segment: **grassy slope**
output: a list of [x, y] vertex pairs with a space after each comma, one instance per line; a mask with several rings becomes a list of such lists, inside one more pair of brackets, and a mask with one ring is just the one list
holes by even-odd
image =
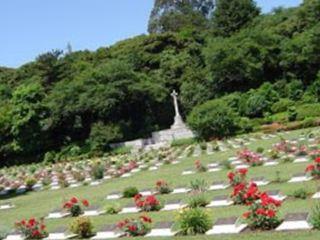
[[[94, 205], [104, 206], [109, 202], [104, 199], [108, 193], [121, 190], [128, 186], [136, 186], [141, 189], [154, 187], [154, 183], [159, 179], [164, 179], [170, 182], [173, 186], [188, 185], [190, 180], [198, 178], [205, 179], [210, 183], [215, 180], [225, 180], [228, 171], [224, 170], [217, 173], [204, 173], [185, 176], [181, 175], [182, 171], [193, 166], [195, 158], [191, 157], [185, 159], [177, 165], [163, 166], [156, 172], [141, 172], [128, 179], [118, 179], [104, 183], [95, 187], [85, 186], [74, 189], [66, 189], [54, 191], [46, 191], [35, 193], [31, 193], [9, 200], [18, 206], [15, 210], [1, 211], [0, 225], [11, 227], [13, 223], [17, 220], [34, 216], [39, 217], [46, 216], [50, 211], [59, 207], [64, 200], [72, 196], [77, 196], [81, 198], [86, 198]], [[280, 171], [281, 178], [288, 180], [292, 174], [302, 172], [307, 164], [307, 163], [298, 164], [290, 163], [271, 167], [256, 167], [249, 170], [249, 178], [253, 176], [264, 176], [269, 180], [273, 180], [276, 176], [276, 171]], [[320, 232], [316, 231], [303, 231], [305, 232], [287, 233], [272, 233], [268, 232], [260, 233], [246, 233], [241, 236], [246, 239], [308, 239], [315, 239], [320, 237]], [[281, 209], [281, 216], [288, 212], [303, 211], [310, 211], [315, 200], [308, 199], [306, 200], [300, 200], [288, 199], [283, 205]], [[290, 183], [273, 184], [261, 188], [270, 190], [277, 189], [281, 190], [285, 194], [291, 194], [295, 189], [303, 187], [308, 189], [312, 192], [316, 191], [318, 182], [312, 181], [307, 183], [289, 184]], [[246, 207], [236, 206], [217, 208], [209, 210], [213, 221], [220, 217], [239, 216], [245, 211]], [[113, 223], [124, 218], [139, 215], [137, 214], [129, 214], [127, 215], [121, 215], [92, 217], [92, 220], [97, 230], [101, 225]], [[199, 159], [204, 163], [208, 163], [214, 161], [221, 161], [233, 156], [236, 150], [216, 153], [212, 155], [202, 155]], [[148, 214], [156, 221], [171, 220], [175, 218], [177, 213], [173, 211], [169, 212], [161, 212]], [[278, 137], [270, 140], [259, 140], [249, 146], [254, 150], [259, 146], [263, 146], [266, 150], [272, 143], [280, 141]], [[59, 226], [67, 225], [71, 220], [70, 218], [59, 220], [46, 220], [48, 228], [52, 230]], [[237, 235], [232, 236], [224, 236], [210, 237], [205, 236], [187, 237], [191, 239], [238, 239]], [[229, 194], [231, 190], [227, 189], [222, 191], [208, 192], [206, 196], [211, 197], [219, 195]], [[186, 194], [176, 194], [160, 197], [163, 199], [172, 199], [181, 198], [187, 200]], [[297, 137], [301, 132], [305, 132], [306, 130], [292, 132], [285, 137], [292, 138]], [[122, 199], [117, 201], [123, 205], [133, 200]], [[0, 203], [7, 201], [1, 199]]]

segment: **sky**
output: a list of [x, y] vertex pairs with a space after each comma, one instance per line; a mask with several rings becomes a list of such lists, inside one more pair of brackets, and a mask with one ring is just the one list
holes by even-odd
[[[100, 47], [111, 45], [118, 41], [141, 34], [147, 33], [147, 28], [148, 20], [153, 4], [153, 0], [0, 0], [0, 7], [1, 11], [0, 18], [1, 33], [0, 40], [0, 66], [16, 67], [33, 60], [40, 54], [55, 49], [60, 49], [65, 50], [68, 43], [70, 43], [73, 50], [94, 50]], [[299, 5], [303, 0], [257, 0], [258, 6], [262, 8], [263, 12], [268, 12], [274, 8], [280, 6], [289, 7]]]

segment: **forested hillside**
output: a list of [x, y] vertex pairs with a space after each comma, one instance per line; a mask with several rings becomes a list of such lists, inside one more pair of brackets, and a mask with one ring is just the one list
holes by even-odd
[[314, 117], [320, 116], [320, 34], [320, 0], [306, 0], [299, 8], [287, 9], [279, 8], [268, 14], [261, 14], [255, 3], [250, 0], [183, 0], [178, 6], [174, 0], [156, 0], [150, 19], [149, 28], [150, 35], [143, 35], [122, 41], [110, 47], [103, 47], [94, 52], [82, 51], [77, 52], [54, 50], [40, 55], [35, 60], [16, 69], [0, 68], [0, 166], [41, 160], [56, 161], [63, 157], [84, 154], [97, 154], [108, 149], [109, 143], [146, 137], [153, 131], [169, 127], [174, 115], [169, 92], [175, 89], [180, 93], [183, 113], [191, 127], [198, 133], [200, 138], [214, 138], [257, 129], [266, 124], [277, 122], [284, 124], [302, 121], [305, 126], [316, 123]]

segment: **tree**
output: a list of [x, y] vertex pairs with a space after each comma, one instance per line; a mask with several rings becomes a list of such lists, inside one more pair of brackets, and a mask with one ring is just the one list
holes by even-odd
[[227, 37], [236, 32], [250, 23], [255, 17], [259, 15], [260, 11], [256, 4], [253, 0], [217, 0], [216, 8], [213, 14], [212, 20], [212, 24], [214, 35], [220, 36]]
[[30, 154], [38, 154], [42, 152], [46, 141], [44, 141], [45, 137], [45, 121], [47, 118], [49, 113], [49, 109], [44, 105], [43, 100], [45, 97], [44, 89], [42, 87], [39, 83], [35, 83], [31, 84], [25, 85], [20, 85], [13, 93], [10, 103], [12, 106], [10, 113], [11, 122], [11, 126], [10, 133], [13, 139], [11, 144], [13, 151], [17, 153]]
[[202, 25], [203, 28], [207, 23], [206, 19], [210, 17], [213, 11], [214, 7], [214, 0], [155, 0], [154, 7], [151, 13], [149, 21], [148, 29], [149, 33], [158, 33], [170, 31], [174, 32], [179, 31], [184, 28], [194, 27], [199, 29]]
[[212, 100], [205, 103], [194, 108], [188, 117], [187, 121], [189, 125], [198, 135], [198, 137], [208, 140], [211, 138], [218, 138], [232, 135], [236, 132], [237, 128], [238, 117], [232, 108], [227, 105], [224, 101], [218, 99], [216, 100]]
[[63, 66], [59, 60], [59, 57], [64, 53], [60, 50], [53, 50], [53, 51], [42, 54], [37, 57], [36, 62], [36, 66], [39, 71], [40, 71], [40, 75], [42, 78], [43, 84], [46, 88], [50, 86], [53, 82], [57, 82], [61, 79], [62, 69]]

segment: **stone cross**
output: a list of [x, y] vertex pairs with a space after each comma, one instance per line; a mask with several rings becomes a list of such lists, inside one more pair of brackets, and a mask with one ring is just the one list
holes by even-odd
[[175, 111], [175, 116], [180, 116], [179, 110], [177, 96], [178, 98], [178, 94], [174, 89], [172, 93], [171, 94], [171, 95], [173, 98], [174, 105]]

